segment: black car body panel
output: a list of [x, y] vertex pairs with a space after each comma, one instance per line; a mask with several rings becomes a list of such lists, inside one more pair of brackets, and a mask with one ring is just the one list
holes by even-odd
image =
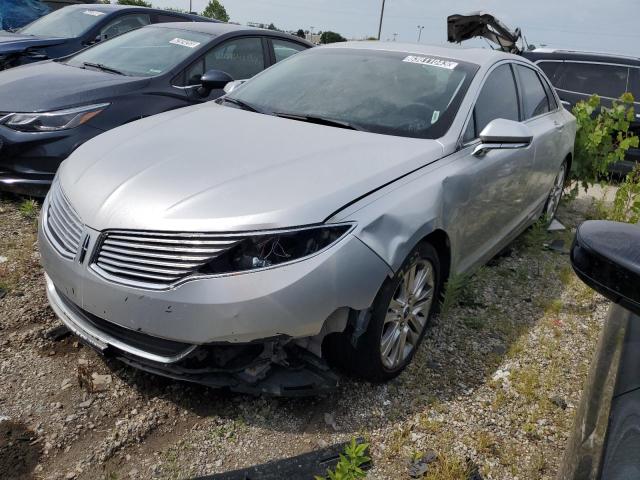
[[105, 4], [93, 4], [89, 5], [70, 5], [58, 12], [67, 12], [88, 9], [99, 13], [99, 20], [87, 30], [78, 36], [58, 37], [46, 37], [27, 35], [21, 33], [24, 29], [14, 32], [0, 32], [0, 70], [48, 59], [53, 59], [62, 57], [72, 54], [97, 42], [97, 38], [102, 28], [121, 17], [134, 14], [141, 14], [148, 15], [151, 24], [169, 22], [183, 21], [188, 22], [218, 22], [214, 20], [194, 15], [142, 7], [135, 7]]
[[571, 251], [571, 262], [578, 276], [588, 285], [615, 302], [610, 308], [596, 348], [577, 413], [573, 431], [558, 476], [560, 480], [625, 480], [640, 477], [640, 368], [640, 285], [637, 280], [640, 273], [640, 227], [616, 222], [600, 221], [588, 221], [579, 226]]
[[[521, 54], [538, 65], [547, 75], [562, 101], [566, 102], [565, 107], [570, 110], [577, 102], [587, 100], [591, 95], [596, 94], [600, 96], [602, 105], [610, 107], [612, 102], [626, 92], [632, 93], [635, 101], [636, 115], [636, 121], [631, 124], [630, 130], [636, 135], [640, 135], [640, 58], [613, 54], [580, 52], [565, 50], [538, 49]], [[632, 148], [627, 153], [625, 161], [615, 164], [613, 171], [621, 173], [628, 173], [640, 160], [640, 148]]]
[[[201, 62], [206, 53], [235, 41], [248, 38], [257, 39], [265, 68], [276, 62], [273, 41], [281, 40], [302, 49], [311, 48], [312, 44], [300, 38], [278, 32], [220, 23], [166, 23], [159, 25], [150, 25], [142, 29], [174, 29], [205, 33], [211, 40], [164, 74], [150, 77], [120, 75], [92, 68], [83, 68], [66, 64], [73, 56], [10, 69], [0, 74], [0, 90], [2, 97], [0, 104], [0, 190], [37, 196], [45, 195], [60, 163], [70, 155], [78, 146], [103, 132], [130, 122], [166, 111], [215, 99], [225, 93], [221, 88], [204, 94], [198, 86], [188, 83], [185, 73]], [[65, 130], [31, 132], [19, 131], [6, 126], [6, 120], [11, 114], [53, 112], [76, 107], [109, 104], [95, 118], [77, 127]]]

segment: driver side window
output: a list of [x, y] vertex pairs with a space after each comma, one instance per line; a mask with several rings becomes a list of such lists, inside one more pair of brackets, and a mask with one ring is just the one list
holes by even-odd
[[471, 141], [479, 136], [480, 132], [493, 120], [498, 118], [519, 121], [519, 104], [515, 80], [510, 64], [504, 64], [493, 70], [485, 81], [476, 102], [471, 118], [463, 137], [465, 143]]
[[200, 83], [201, 76], [207, 71], [215, 69], [223, 71], [230, 75], [234, 80], [243, 80], [248, 79], [265, 69], [265, 63], [261, 37], [249, 37], [244, 38], [233, 39], [215, 47], [188, 68], [185, 73], [185, 85], [196, 85]]
[[110, 22], [101, 29], [99, 35], [102, 41], [110, 39], [132, 30], [151, 24], [150, 16], [147, 14], [131, 14], [121, 16]]

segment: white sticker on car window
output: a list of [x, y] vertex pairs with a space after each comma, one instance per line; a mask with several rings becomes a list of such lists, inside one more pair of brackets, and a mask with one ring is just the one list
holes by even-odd
[[186, 47], [190, 48], [194, 48], [200, 45], [200, 42], [197, 42], [183, 39], [179, 38], [173, 38], [169, 43]]
[[87, 15], [94, 16], [101, 16], [105, 14], [106, 13], [98, 11], [90, 10], [85, 10], [83, 13]]
[[431, 123], [432, 125], [436, 123], [438, 121], [440, 113], [438, 110], [435, 110], [432, 115]]
[[456, 68], [458, 64], [457, 62], [428, 57], [409, 55], [403, 59], [403, 62], [413, 63], [438, 67], [447, 69], [452, 70]]

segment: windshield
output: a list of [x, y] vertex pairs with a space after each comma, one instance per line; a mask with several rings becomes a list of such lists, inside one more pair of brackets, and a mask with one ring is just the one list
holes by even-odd
[[213, 38], [206, 34], [176, 29], [157, 27], [146, 27], [127, 33], [83, 51], [65, 62], [69, 65], [82, 68], [89, 64], [98, 65], [106, 69], [114, 70], [126, 75], [148, 77], [160, 75], [168, 71], [206, 45]]
[[259, 110], [271, 113], [282, 113], [304, 117], [317, 117], [342, 122], [360, 130], [385, 134], [418, 138], [437, 138], [446, 133], [473, 76], [478, 66], [439, 57], [414, 55], [406, 53], [363, 49], [323, 48], [312, 50], [293, 56], [258, 76], [228, 96], [252, 106]]
[[106, 13], [92, 9], [89, 4], [86, 8], [66, 7], [44, 16], [23, 28], [19, 32], [27, 35], [42, 36], [48, 36], [64, 38], [71, 38], [80, 36], [96, 24]]

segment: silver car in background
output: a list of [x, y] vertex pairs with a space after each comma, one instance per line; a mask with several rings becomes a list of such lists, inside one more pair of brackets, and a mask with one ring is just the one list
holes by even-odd
[[312, 391], [328, 378], [327, 364], [374, 382], [387, 381], [400, 373], [410, 362], [437, 307], [442, 287], [451, 274], [468, 272], [486, 262], [541, 216], [554, 217], [572, 156], [576, 125], [539, 68], [521, 57], [485, 49], [453, 49], [379, 42], [355, 42], [311, 49], [272, 67], [217, 101], [150, 117], [105, 133], [80, 147], [63, 163], [42, 210], [39, 239], [50, 304], [63, 322], [87, 343], [134, 366], [162, 375], [240, 390], [290, 394]]

